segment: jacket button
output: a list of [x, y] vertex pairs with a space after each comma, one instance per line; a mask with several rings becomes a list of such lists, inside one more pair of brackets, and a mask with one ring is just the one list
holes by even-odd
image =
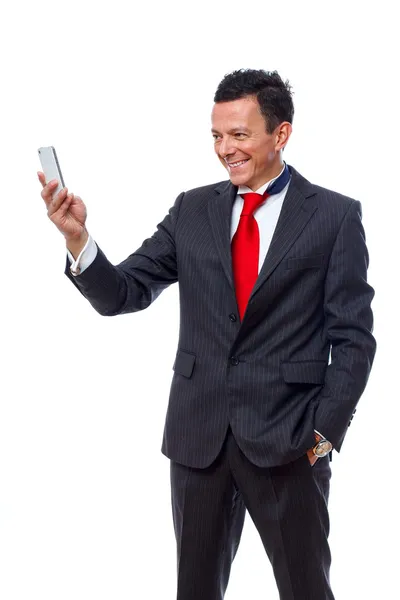
[[232, 322], [236, 322], [237, 320], [237, 318], [235, 314], [233, 313], [232, 312], [229, 316], [229, 318], [231, 321]]
[[236, 357], [231, 357], [230, 360], [230, 364], [234, 366], [237, 366], [239, 363], [239, 359]]

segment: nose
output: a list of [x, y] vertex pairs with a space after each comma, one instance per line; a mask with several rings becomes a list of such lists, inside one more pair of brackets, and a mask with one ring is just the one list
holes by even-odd
[[223, 159], [232, 154], [235, 152], [235, 147], [233, 141], [230, 137], [226, 137], [221, 140], [218, 151], [220, 155]]

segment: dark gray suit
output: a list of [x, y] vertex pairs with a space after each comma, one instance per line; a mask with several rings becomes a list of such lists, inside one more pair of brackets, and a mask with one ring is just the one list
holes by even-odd
[[[208, 469], [234, 439], [242, 456], [256, 468], [267, 469], [303, 464], [305, 453], [315, 443], [314, 428], [324, 434], [339, 451], [358, 402], [366, 384], [375, 352], [370, 304], [374, 293], [367, 281], [368, 256], [361, 219], [361, 206], [358, 201], [310, 183], [290, 166], [292, 177], [268, 253], [251, 296], [243, 321], [239, 320], [233, 282], [230, 243], [231, 212], [237, 189], [228, 181], [195, 189], [180, 195], [152, 237], [144, 241], [140, 248], [119, 265], [113, 267], [99, 248], [96, 259], [80, 276], [72, 277], [67, 264], [66, 274], [99, 313], [109, 316], [146, 309], [169, 284], [179, 281], [180, 305], [180, 331], [162, 449], [178, 468]], [[204, 600], [223, 597], [206, 587]], [[297, 597], [294, 592], [284, 592], [278, 581], [284, 598]], [[327, 592], [311, 600], [334, 597]], [[179, 597], [195, 599], [194, 591]]]

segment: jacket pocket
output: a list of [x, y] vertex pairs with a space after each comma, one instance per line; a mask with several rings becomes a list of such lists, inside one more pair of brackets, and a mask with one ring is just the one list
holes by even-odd
[[324, 259], [324, 254], [320, 254], [315, 256], [303, 257], [296, 257], [288, 258], [285, 265], [286, 269], [299, 269], [318, 268], [322, 266]]
[[173, 367], [173, 370], [177, 373], [186, 377], [189, 378], [191, 377], [193, 371], [196, 358], [194, 354], [178, 349]]
[[327, 364], [325, 361], [298, 361], [294, 362], [281, 362], [281, 371], [284, 381], [287, 383], [324, 384], [325, 380], [325, 375]]

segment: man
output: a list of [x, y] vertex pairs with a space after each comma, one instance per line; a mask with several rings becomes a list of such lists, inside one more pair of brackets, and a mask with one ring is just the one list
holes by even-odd
[[368, 258], [358, 201], [310, 183], [281, 158], [291, 133], [294, 112], [290, 85], [275, 72], [243, 70], [226, 75], [217, 89], [212, 115], [212, 130], [217, 156], [228, 172], [230, 180], [181, 193], [153, 236], [117, 267], [112, 265], [85, 230], [86, 210], [82, 200], [65, 189], [51, 202], [56, 183], [45, 184], [43, 173], [39, 175], [49, 216], [66, 238], [68, 251], [66, 275], [101, 315], [114, 315], [146, 309], [168, 285], [180, 281], [180, 331], [162, 449], [171, 460], [172, 505], [178, 556], [178, 600], [221, 600], [227, 587], [231, 565], [239, 545], [246, 508], [253, 519], [270, 560], [282, 600], [321, 600], [334, 598], [329, 581], [330, 553], [328, 544], [329, 522], [327, 507], [331, 471], [329, 457], [332, 448], [339, 450], [367, 381], [375, 351], [370, 304], [375, 293], [367, 283]]

